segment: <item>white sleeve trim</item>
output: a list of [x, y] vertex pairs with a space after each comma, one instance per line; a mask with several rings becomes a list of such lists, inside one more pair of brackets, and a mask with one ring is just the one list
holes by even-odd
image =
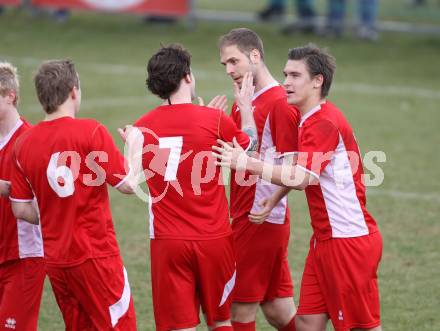
[[307, 173], [311, 174], [312, 175], [316, 178], [319, 179], [319, 175], [312, 171], [300, 165], [295, 165], [298, 167], [303, 170]]
[[116, 185], [112, 186], [116, 189], [117, 189], [126, 182], [129, 177], [131, 174], [131, 170], [130, 168], [126, 176], [119, 182]]
[[0, 139], [0, 150], [2, 149], [8, 144], [12, 137], [19, 128], [24, 124], [22, 120], [20, 119], [19, 119], [13, 128], [7, 134], [1, 141]]
[[32, 202], [35, 200], [33, 199], [18, 199], [10, 197], [9, 196], [10, 201], [15, 202], [25, 203]]

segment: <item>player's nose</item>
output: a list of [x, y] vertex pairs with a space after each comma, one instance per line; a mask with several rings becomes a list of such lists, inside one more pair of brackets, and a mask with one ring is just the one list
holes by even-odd
[[234, 73], [234, 69], [233, 66], [232, 66], [229, 64], [227, 64], [226, 67], [226, 72], [228, 75], [232, 75]]

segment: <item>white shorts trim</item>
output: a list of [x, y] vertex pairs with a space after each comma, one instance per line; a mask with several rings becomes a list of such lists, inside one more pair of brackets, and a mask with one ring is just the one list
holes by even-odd
[[220, 308], [224, 303], [225, 303], [232, 291], [235, 285], [236, 277], [236, 272], [234, 269], [234, 273], [231, 278], [225, 285], [221, 301], [219, 305]]
[[128, 280], [128, 276], [125, 267], [123, 267], [124, 279], [124, 287], [122, 295], [120, 299], [115, 303], [109, 307], [109, 311], [111, 319], [112, 327], [115, 327], [121, 317], [126, 314], [129, 308], [131, 297], [131, 291], [130, 286]]

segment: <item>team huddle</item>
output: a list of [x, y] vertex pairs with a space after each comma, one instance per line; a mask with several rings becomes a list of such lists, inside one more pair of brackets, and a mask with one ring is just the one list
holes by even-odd
[[[79, 76], [71, 60], [54, 60], [41, 63], [34, 78], [36, 92], [45, 114], [44, 120], [33, 126], [18, 114], [19, 84], [16, 70], [10, 63], [0, 62], [0, 330], [36, 331], [44, 280], [48, 276], [67, 330], [136, 330], [136, 315], [127, 272], [122, 261], [112, 220], [107, 184], [124, 194], [136, 194], [139, 183], [147, 181], [152, 297], [156, 331], [195, 330], [200, 323], [200, 308], [208, 329], [218, 331], [253, 331], [259, 329], [255, 322], [259, 306], [268, 322], [277, 330], [324, 331], [329, 319], [336, 331], [381, 330], [377, 272], [382, 253], [382, 239], [374, 219], [367, 210], [362, 163], [352, 161], [361, 159], [353, 131], [341, 111], [327, 99], [336, 66], [334, 57], [312, 44], [290, 49], [284, 69], [285, 81], [281, 86], [266, 67], [262, 40], [253, 30], [238, 28], [219, 38], [220, 61], [233, 82], [234, 103], [228, 116], [226, 96], [215, 96], [208, 105], [196, 105], [196, 78], [191, 69], [191, 54], [179, 44], [163, 46], [148, 60], [146, 86], [164, 102], [118, 132], [126, 147], [122, 155], [105, 126], [95, 120], [76, 118], [82, 104]], [[287, 195], [291, 189], [305, 191], [313, 230], [300, 288], [298, 309], [293, 300], [294, 290], [288, 259], [290, 220]], [[225, 169], [231, 168], [229, 206], [222, 180]]]

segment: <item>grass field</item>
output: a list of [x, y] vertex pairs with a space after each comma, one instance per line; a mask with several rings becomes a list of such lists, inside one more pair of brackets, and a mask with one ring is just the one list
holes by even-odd
[[[383, 34], [378, 43], [363, 43], [349, 38], [341, 40], [329, 40], [300, 35], [289, 37], [279, 36], [275, 27], [255, 24], [247, 26], [255, 29], [265, 42], [267, 64], [274, 74], [280, 80], [288, 48], [312, 41], [329, 48], [337, 58], [338, 68], [330, 99], [344, 111], [355, 131], [363, 153], [374, 150], [385, 151], [388, 160], [381, 165], [385, 174], [385, 180], [381, 186], [367, 189], [369, 209], [377, 220], [384, 237], [384, 250], [380, 273], [383, 324], [386, 331], [429, 331], [440, 330], [438, 311], [440, 303], [440, 222], [439, 130], [440, 116], [438, 106], [440, 102], [440, 37]], [[43, 117], [33, 89], [32, 74], [39, 62], [45, 59], [68, 57], [75, 61], [81, 78], [83, 97], [81, 117], [94, 117], [108, 126], [117, 140], [116, 128], [132, 122], [160, 102], [145, 91], [145, 64], [150, 55], [159, 47], [159, 43], [182, 42], [192, 53], [198, 93], [206, 99], [221, 93], [232, 97], [230, 82], [219, 63], [216, 39], [236, 25], [200, 23], [195, 31], [189, 33], [183, 25], [167, 26], [148, 26], [131, 17], [88, 14], [76, 14], [67, 23], [60, 25], [44, 19], [33, 19], [22, 13], [8, 12], [0, 18], [0, 59], [11, 61], [18, 66], [21, 76], [21, 113], [34, 123]], [[112, 209], [121, 249], [128, 271], [136, 308], [139, 330], [154, 330], [149, 273], [149, 248], [147, 236], [147, 206], [135, 197], [128, 198], [112, 190], [111, 195]], [[293, 278], [298, 290], [310, 233], [309, 218], [303, 193], [293, 193], [289, 196], [292, 215], [292, 237], [289, 250]], [[55, 331], [63, 329], [63, 323], [49, 285], [46, 284], [40, 317], [40, 331]], [[260, 314], [258, 330], [271, 330]]]

